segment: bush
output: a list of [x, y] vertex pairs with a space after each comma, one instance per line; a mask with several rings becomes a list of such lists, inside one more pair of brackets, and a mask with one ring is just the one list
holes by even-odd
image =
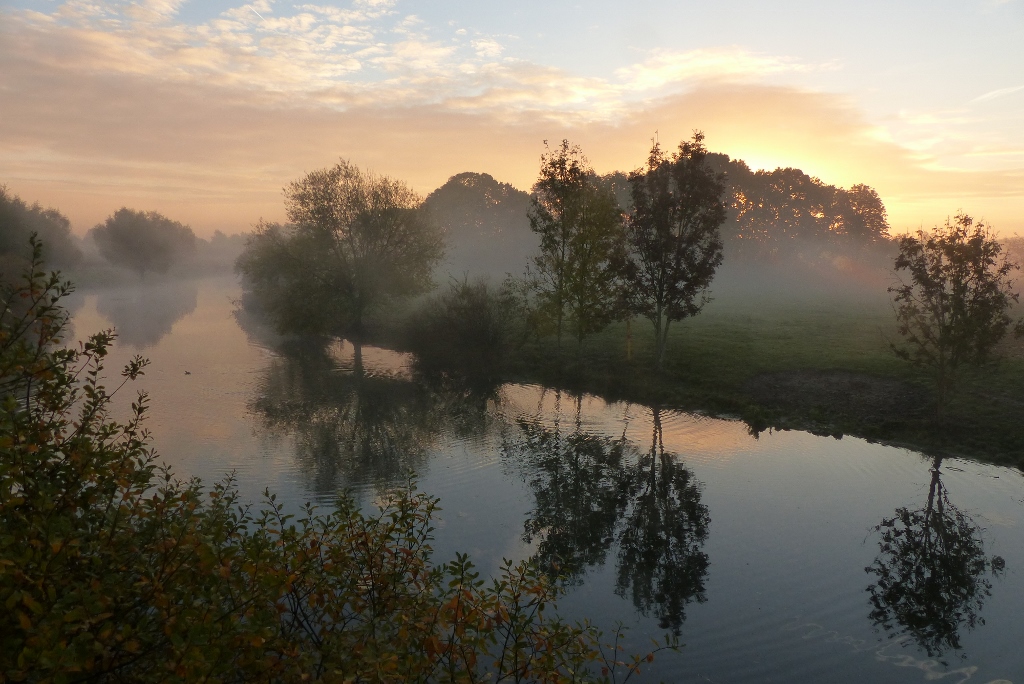
[[261, 511], [242, 505], [230, 480], [207, 489], [197, 481], [180, 482], [158, 464], [143, 424], [148, 402], [140, 393], [126, 422], [116, 422], [107, 415], [113, 395], [143, 372], [147, 362], [137, 357], [124, 369], [119, 387], [108, 393], [101, 383], [104, 359], [115, 334], [104, 330], [72, 350], [59, 347], [67, 316], [59, 302], [72, 286], [40, 271], [40, 246], [35, 245], [31, 269], [20, 286], [6, 288], [0, 313], [0, 570], [0, 681], [302, 681], [310, 679], [357, 682], [516, 680], [553, 682], [588, 680], [591, 666], [602, 667], [601, 679], [614, 678], [617, 665], [631, 676], [641, 659], [613, 662], [590, 625], [568, 625], [552, 614], [553, 589], [532, 566], [506, 564], [500, 577], [485, 585], [464, 555], [440, 567], [430, 563], [431, 516], [438, 502], [407, 487], [386, 498], [375, 515], [362, 515], [346, 497], [327, 515], [308, 507], [295, 519], [269, 493]]
[[452, 281], [448, 291], [429, 299], [410, 319], [404, 335], [406, 346], [415, 354], [419, 367], [429, 373], [453, 372], [477, 384], [488, 384], [500, 381], [512, 354], [524, 342], [526, 331], [526, 311], [508, 283], [496, 290], [483, 281]]

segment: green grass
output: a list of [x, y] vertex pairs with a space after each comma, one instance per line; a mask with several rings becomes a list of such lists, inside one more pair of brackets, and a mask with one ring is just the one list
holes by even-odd
[[[710, 303], [701, 315], [672, 326], [663, 372], [654, 369], [652, 324], [642, 318], [633, 322], [633, 359], [626, 361], [626, 325], [621, 322], [586, 340], [579, 358], [572, 340], [564, 340], [561, 359], [555, 358], [553, 339], [527, 345], [514, 367], [514, 379], [543, 382], [603, 396], [745, 419], [752, 429], [804, 429], [823, 434], [849, 434], [938, 454], [955, 455], [1024, 467], [1024, 340], [1009, 340], [1001, 348], [1002, 361], [991, 367], [962, 370], [956, 392], [941, 420], [936, 417], [931, 379], [926, 373], [897, 358], [889, 345], [899, 341], [894, 316], [886, 301], [840, 300], [777, 301], [766, 298], [754, 301], [723, 301]], [[765, 384], [781, 388], [775, 392], [764, 390]]]

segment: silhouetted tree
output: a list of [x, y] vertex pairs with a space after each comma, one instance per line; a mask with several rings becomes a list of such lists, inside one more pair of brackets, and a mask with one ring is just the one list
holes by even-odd
[[626, 274], [635, 293], [637, 312], [652, 321], [655, 331], [657, 366], [662, 367], [670, 323], [697, 314], [708, 300], [706, 290], [722, 260], [722, 242], [718, 229], [727, 217], [722, 198], [724, 190], [723, 176], [713, 171], [706, 162], [707, 151], [703, 144], [703, 134], [698, 132], [691, 141], [683, 141], [670, 159], [665, 156], [658, 143], [653, 144], [646, 168], [630, 173], [633, 208], [628, 220], [626, 232], [631, 264]]
[[1005, 335], [1011, 322], [1008, 311], [1019, 295], [1012, 291], [1011, 273], [1020, 267], [1004, 258], [1001, 246], [987, 226], [959, 212], [954, 220], [930, 233], [923, 231], [899, 238], [899, 254], [895, 261], [895, 273], [906, 271], [910, 279], [888, 289], [893, 294], [900, 335], [905, 339], [905, 346], [891, 345], [898, 356], [930, 370], [935, 376], [938, 412], [942, 414], [959, 368], [965, 364], [981, 364], [988, 359], [993, 348]]
[[266, 308], [281, 330], [342, 336], [350, 340], [359, 351], [366, 331], [366, 316], [392, 297], [422, 292], [429, 286], [432, 267], [442, 255], [442, 238], [439, 230], [420, 209], [421, 198], [402, 181], [365, 172], [344, 159], [332, 168], [311, 172], [285, 189], [285, 204], [290, 226], [260, 224], [236, 266], [252, 289], [265, 295]]
[[742, 160], [732, 160], [722, 153], [708, 153], [706, 162], [717, 172], [725, 174], [727, 186], [726, 193], [727, 219], [721, 231], [729, 253], [752, 259], [770, 259], [807, 250], [825, 250], [862, 251], [865, 247], [887, 244], [889, 229], [884, 204], [875, 190], [864, 184], [856, 184], [848, 190], [828, 184], [796, 168], [778, 168], [773, 171], [759, 170], [755, 172]]
[[656, 407], [653, 412], [652, 446], [632, 467], [630, 493], [631, 505], [620, 533], [616, 593], [623, 597], [629, 593], [637, 610], [644, 614], [655, 611], [661, 627], [678, 635], [685, 618], [685, 606], [692, 602], [705, 603], [704, 584], [709, 564], [709, 557], [703, 550], [710, 522], [708, 507], [701, 502], [701, 484], [676, 456], [664, 450], [660, 412]]
[[880, 533], [879, 556], [865, 571], [875, 576], [875, 581], [868, 588], [873, 608], [869, 616], [876, 625], [895, 635], [897, 626], [910, 635], [931, 656], [936, 657], [951, 649], [960, 649], [960, 628], [972, 629], [985, 621], [979, 614], [986, 598], [991, 595], [992, 584], [985, 576], [989, 569], [998, 574], [1004, 566], [1004, 561], [999, 557], [985, 558], [980, 528], [966, 515], [952, 504], [941, 481], [941, 456], [933, 461], [927, 503], [923, 509], [898, 508], [894, 517], [883, 520], [874, 530]]
[[540, 236], [540, 252], [533, 260], [533, 282], [543, 307], [554, 320], [557, 340], [560, 350], [565, 314], [569, 314], [576, 333], [578, 350], [587, 334], [600, 330], [610, 321], [614, 312], [616, 272], [614, 265], [617, 250], [621, 249], [621, 214], [612, 191], [598, 180], [579, 147], [563, 140], [559, 148], [542, 154], [540, 175], [534, 187], [533, 205], [529, 214], [531, 229]]
[[89, 232], [91, 236], [105, 259], [113, 264], [124, 266], [136, 271], [143, 277], [148, 272], [166, 273], [175, 262], [196, 253], [196, 237], [189, 227], [153, 211], [138, 211], [126, 208], [121, 208]]
[[454, 175], [443, 185], [429, 194], [422, 205], [442, 229], [445, 241], [445, 257], [439, 268], [446, 272], [441, 275], [470, 279], [487, 276], [499, 281], [509, 273], [519, 273], [537, 248], [537, 237], [530, 229], [528, 214], [531, 203], [530, 195], [506, 183], [499, 182], [487, 173], [466, 173]]
[[34, 233], [45, 248], [48, 262], [56, 268], [68, 268], [78, 263], [82, 255], [71, 233], [69, 220], [56, 209], [44, 209], [37, 203], [30, 206], [8, 190], [6, 186], [0, 185], [0, 274], [12, 279], [29, 264], [33, 253], [29, 239]]

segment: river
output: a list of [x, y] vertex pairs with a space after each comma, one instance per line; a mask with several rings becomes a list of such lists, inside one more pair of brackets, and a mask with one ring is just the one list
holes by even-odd
[[369, 508], [382, 492], [413, 477], [420, 489], [441, 499], [434, 548], [438, 562], [465, 551], [483, 573], [494, 572], [502, 560], [532, 557], [563, 574], [568, 591], [558, 606], [571, 619], [591, 618], [608, 631], [619, 621], [629, 628], [628, 649], [638, 650], [674, 631], [685, 645], [678, 653], [660, 653], [639, 681], [694, 682], [1024, 682], [1024, 479], [1019, 471], [955, 459], [938, 461], [905, 449], [795, 432], [750, 433], [741, 422], [577, 396], [533, 385], [505, 385], [487, 398], [419, 384], [412, 375], [410, 357], [383, 349], [365, 348], [363, 375], [352, 372], [352, 349], [341, 343], [327, 353], [281, 354], [242, 329], [233, 314], [239, 287], [228, 277], [80, 291], [75, 295], [73, 325], [76, 336], [116, 325], [121, 337], [107, 361], [109, 378], [135, 353], [152, 362], [134, 388], [150, 394], [152, 444], [179, 477], [213, 481], [233, 474], [244, 499], [257, 502], [266, 488], [295, 509], [305, 500], [326, 506], [344, 489]]

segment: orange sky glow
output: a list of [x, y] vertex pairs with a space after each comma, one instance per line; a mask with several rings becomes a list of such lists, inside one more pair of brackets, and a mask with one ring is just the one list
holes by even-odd
[[[340, 158], [405, 180], [424, 195], [458, 172], [479, 171], [528, 190], [536, 177], [544, 140], [578, 142], [599, 173], [640, 167], [655, 134], [667, 146], [703, 129], [709, 148], [747, 161], [753, 169], [793, 166], [841, 187], [863, 182], [875, 187], [887, 205], [893, 232], [931, 227], [961, 209], [992, 224], [1001, 234], [1024, 234], [1024, 150], [1015, 121], [1024, 89], [993, 89], [974, 98], [978, 103], [930, 113], [879, 110], [877, 100], [857, 90], [822, 87], [844, 72], [841, 64], [811, 57], [778, 56], [736, 45], [649, 50], [623, 65], [590, 75], [509, 54], [500, 37], [455, 31], [442, 40], [392, 0], [366, 0], [341, 9], [317, 8], [276, 16], [277, 4], [265, 2], [230, 8], [206, 20], [180, 18], [182, 2], [146, 2], [121, 5], [70, 3], [0, 11], [0, 182], [24, 199], [61, 209], [80, 235], [121, 206], [158, 211], [191, 225], [200, 236], [245, 231], [258, 221], [283, 219], [281, 188], [310, 170], [331, 165]], [[972, 112], [994, 108], [1002, 119], [999, 129]]]

